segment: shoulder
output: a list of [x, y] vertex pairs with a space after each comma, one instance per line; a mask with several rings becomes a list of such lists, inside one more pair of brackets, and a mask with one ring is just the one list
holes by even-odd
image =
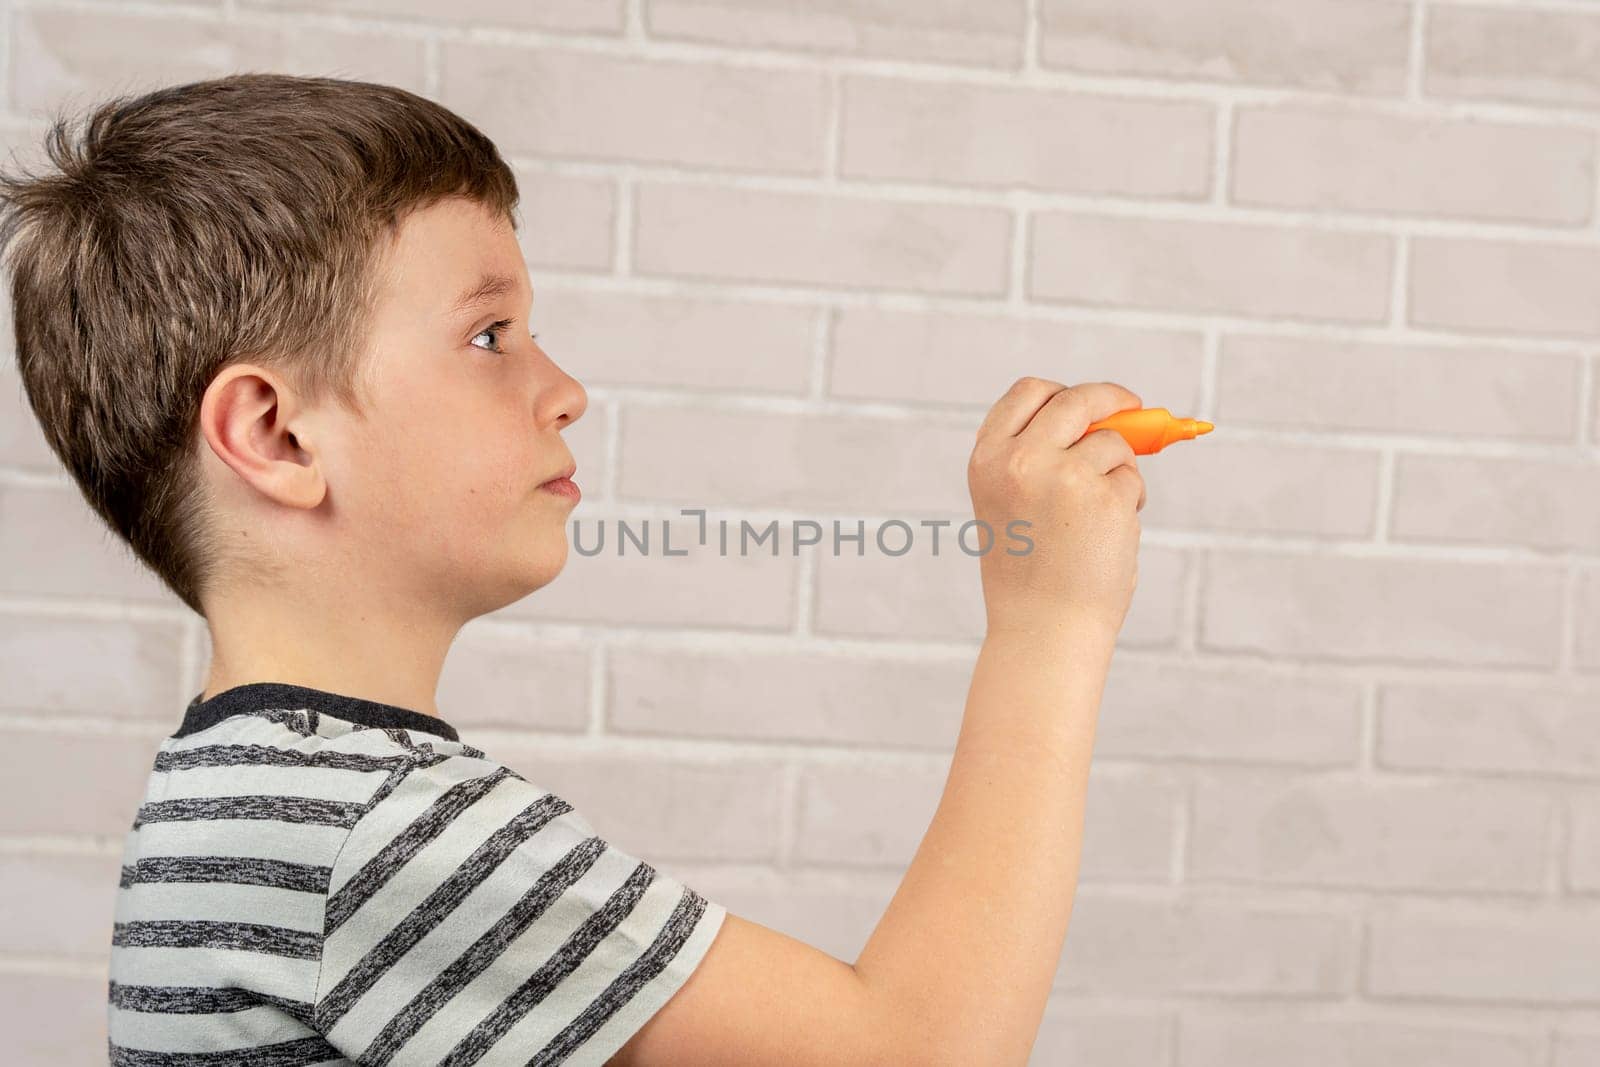
[[361, 814], [335, 864], [328, 888], [322, 965], [317, 994], [318, 1024], [348, 1056], [421, 1063], [484, 1053], [504, 1038], [517, 1050], [546, 1049], [555, 1061], [582, 1045], [586, 1057], [619, 1048], [686, 980], [714, 938], [726, 911], [667, 873], [603, 839], [571, 803], [495, 760], [433, 745], [431, 756], [417, 759]]

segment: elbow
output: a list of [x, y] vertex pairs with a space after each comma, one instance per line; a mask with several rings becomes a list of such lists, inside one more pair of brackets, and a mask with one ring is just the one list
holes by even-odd
[[879, 1037], [867, 1062], [904, 1067], [1027, 1067], [1033, 1044], [1033, 1035], [1022, 1041], [1017, 1034], [996, 1033], [977, 1013], [959, 1013], [957, 1017], [934, 1020], [891, 1004], [878, 1015], [880, 1024], [874, 1028]]
[[854, 1062], [891, 1067], [1027, 1067], [1037, 1032], [1026, 1034], [972, 1005], [950, 1005], [948, 998], [928, 998], [870, 982], [853, 963], [865, 1010], [861, 1015], [870, 1034]]

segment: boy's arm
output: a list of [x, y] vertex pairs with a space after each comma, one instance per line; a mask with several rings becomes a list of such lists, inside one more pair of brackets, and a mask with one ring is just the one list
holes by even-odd
[[1078, 872], [1085, 798], [1096, 717], [1115, 642], [1115, 628], [1086, 619], [1054, 634], [991, 633], [981, 648], [943, 797], [903, 881], [854, 967], [791, 938], [730, 914], [691, 978], [609, 1062], [623, 1067], [690, 1062], [702, 1064], [1026, 1064], [1065, 940]]
[[894, 1027], [900, 1022], [887, 1014], [850, 965], [814, 947], [729, 911], [710, 948], [682, 987], [607, 1061], [608, 1067], [694, 1064], [698, 1067], [744, 1067], [751, 1064], [815, 1065], [923, 1063]]
[[899, 889], [855, 965], [864, 982], [916, 1030], [941, 1036], [961, 1053], [945, 1062], [1024, 1065], [1029, 1058], [1066, 938], [1078, 875], [1086, 792], [1099, 705], [1115, 645], [1115, 629], [1085, 619], [1070, 630], [1050, 635], [990, 634], [980, 651], [947, 784], [935, 816]]

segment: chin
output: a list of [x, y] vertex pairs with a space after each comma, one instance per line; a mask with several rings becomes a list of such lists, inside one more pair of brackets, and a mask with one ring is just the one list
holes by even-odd
[[564, 569], [568, 556], [568, 547], [564, 539], [556, 546], [541, 546], [539, 550], [516, 560], [508, 575], [504, 590], [502, 607], [528, 596], [554, 581]]
[[463, 582], [471, 582], [478, 614], [488, 614], [521, 600], [554, 581], [565, 567], [571, 552], [564, 525], [554, 527], [548, 516], [541, 516], [534, 522], [507, 525], [495, 540], [497, 545], [511, 550], [496, 554], [485, 545], [480, 546], [483, 571], [463, 578]]

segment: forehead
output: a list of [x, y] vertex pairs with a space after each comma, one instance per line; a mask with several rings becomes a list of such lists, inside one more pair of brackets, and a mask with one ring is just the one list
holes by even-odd
[[409, 315], [435, 317], [468, 313], [472, 297], [480, 302], [528, 288], [527, 273], [511, 222], [473, 201], [451, 197], [410, 213], [402, 222], [384, 257], [387, 269], [379, 302]]

